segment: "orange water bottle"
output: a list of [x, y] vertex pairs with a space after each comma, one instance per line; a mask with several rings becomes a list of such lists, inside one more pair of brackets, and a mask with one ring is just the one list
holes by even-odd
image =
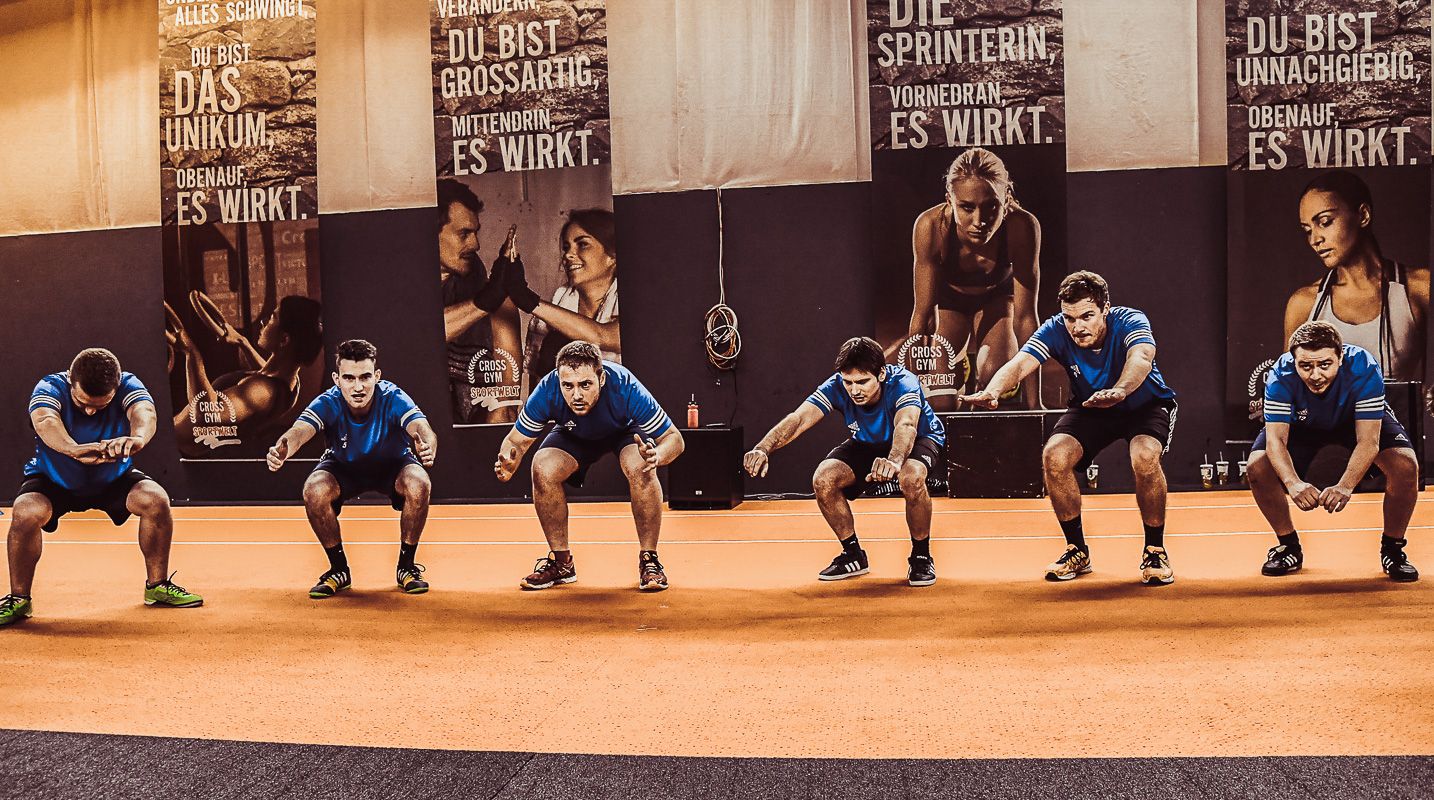
[[700, 427], [699, 420], [699, 407], [695, 399], [695, 394], [693, 394], [687, 407], [687, 428], [696, 428]]

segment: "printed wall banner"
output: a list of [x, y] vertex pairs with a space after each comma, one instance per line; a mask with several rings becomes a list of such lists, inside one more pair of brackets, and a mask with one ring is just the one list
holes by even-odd
[[437, 220], [450, 391], [456, 425], [513, 422], [529, 388], [553, 367], [554, 354], [565, 342], [580, 338], [598, 343], [609, 360], [620, 361], [615, 231], [612, 208], [605, 1], [595, 0], [432, 0], [431, 13], [438, 195]]
[[[933, 406], [942, 411], [956, 410], [956, 396], [983, 386], [1055, 308], [1054, 287], [1065, 274], [1065, 161], [1063, 16], [1059, 0], [1019, 3], [985, 0], [957, 3], [928, 0], [869, 0], [867, 7], [874, 208], [873, 239], [877, 300], [877, 337], [891, 360], [917, 373]], [[1011, 406], [1033, 408], [1062, 402], [1066, 382], [1033, 377], [1007, 399]]]
[[1423, 382], [1427, 365], [1430, 237], [1430, 6], [1426, 3], [1401, 3], [1394, 0], [1226, 0], [1230, 161], [1228, 223], [1227, 437], [1235, 442], [1252, 440], [1263, 424], [1264, 373], [1285, 350], [1290, 333], [1307, 320], [1326, 320], [1337, 326], [1346, 342], [1368, 349], [1382, 365], [1387, 381]]
[[325, 384], [319, 278], [316, 177], [316, 0], [212, 3], [160, 0], [160, 138], [165, 312], [175, 430], [184, 459], [262, 459], [266, 449]]

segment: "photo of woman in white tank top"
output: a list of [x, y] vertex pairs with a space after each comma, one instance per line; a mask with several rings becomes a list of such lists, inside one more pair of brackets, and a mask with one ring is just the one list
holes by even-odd
[[1387, 381], [1422, 381], [1429, 298], [1429, 267], [1407, 265], [1384, 257], [1374, 232], [1374, 204], [1367, 184], [1351, 171], [1337, 170], [1321, 174], [1305, 187], [1299, 201], [1299, 223], [1311, 248], [1328, 271], [1317, 280], [1298, 289], [1288, 300], [1284, 321], [1285, 341], [1305, 321], [1324, 320], [1336, 326], [1345, 342], [1372, 352], [1382, 367]]

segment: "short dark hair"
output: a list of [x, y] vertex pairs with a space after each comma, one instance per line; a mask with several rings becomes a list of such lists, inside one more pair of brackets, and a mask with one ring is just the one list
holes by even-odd
[[93, 397], [102, 397], [115, 392], [119, 386], [121, 370], [118, 359], [111, 351], [101, 348], [90, 348], [82, 351], [74, 358], [68, 372], [69, 379], [72, 384], [77, 383], [84, 393]]
[[437, 226], [440, 231], [450, 221], [450, 208], [455, 203], [462, 205], [467, 208], [476, 216], [482, 213], [484, 204], [467, 185], [450, 178], [438, 180], [437, 187]]
[[1315, 320], [1304, 323], [1294, 330], [1290, 338], [1288, 351], [1293, 357], [1296, 347], [1314, 351], [1331, 348], [1342, 352], [1342, 338], [1337, 328], [1331, 323], [1321, 320]]
[[343, 342], [338, 346], [336, 357], [336, 368], [339, 361], [348, 360], [355, 362], [366, 360], [372, 360], [376, 362], [378, 352], [376, 347], [368, 341], [360, 339], [351, 339]]
[[885, 365], [885, 358], [881, 347], [874, 339], [867, 337], [856, 337], [846, 341], [840, 348], [835, 363], [837, 372], [845, 372], [851, 370], [860, 370], [879, 377]]
[[295, 354], [302, 364], [311, 364], [323, 351], [322, 306], [317, 300], [299, 295], [290, 295], [281, 299], [278, 308], [280, 329], [290, 337], [295, 349]]
[[1072, 304], [1088, 298], [1097, 306], [1103, 308], [1108, 306], [1110, 297], [1107, 283], [1100, 275], [1089, 271], [1078, 271], [1065, 277], [1061, 282], [1057, 291], [1058, 302]]
[[602, 357], [601, 352], [597, 345], [583, 340], [574, 340], [565, 345], [558, 351], [555, 361], [555, 368], [566, 367], [573, 369], [577, 369], [583, 366], [589, 366], [598, 374], [602, 373]]

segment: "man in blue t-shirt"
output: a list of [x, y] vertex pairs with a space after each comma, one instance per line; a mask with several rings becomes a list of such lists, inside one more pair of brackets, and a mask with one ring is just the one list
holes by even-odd
[[1062, 555], [1047, 567], [1046, 578], [1053, 581], [1069, 580], [1092, 570], [1081, 519], [1081, 496], [1077, 472], [1086, 470], [1100, 452], [1120, 438], [1128, 443], [1145, 540], [1140, 568], [1143, 585], [1163, 585], [1173, 582], [1173, 572], [1163, 543], [1167, 489], [1160, 458], [1168, 449], [1176, 417], [1175, 393], [1166, 385], [1155, 362], [1156, 345], [1148, 318], [1135, 308], [1110, 306], [1108, 285], [1100, 275], [1081, 270], [1064, 278], [1057, 291], [1061, 312], [1048, 319], [1013, 358], [994, 375], [983, 392], [961, 398], [964, 402], [995, 409], [999, 397], [1052, 358], [1066, 369], [1072, 392], [1070, 408], [1060, 417], [1043, 451], [1044, 482], [1067, 543]]
[[370, 342], [354, 339], [339, 344], [333, 378], [335, 386], [316, 397], [268, 453], [268, 467], [273, 472], [320, 430], [325, 434], [327, 448], [302, 490], [308, 518], [331, 564], [308, 594], [315, 599], [327, 598], [351, 587], [351, 572], [343, 549], [338, 520], [344, 501], [370, 490], [387, 495], [400, 516], [401, 544], [395, 580], [406, 593], [426, 593], [430, 584], [422, 578], [426, 567], [415, 563], [416, 551], [428, 513], [431, 484], [426, 468], [434, 464], [438, 439], [425, 416], [404, 391], [391, 382], [381, 380], [381, 371], [376, 367], [377, 349]]
[[744, 458], [744, 468], [753, 477], [765, 476], [771, 452], [790, 443], [829, 413], [840, 412], [851, 434], [820, 463], [813, 477], [814, 494], [820, 509], [842, 545], [843, 550], [818, 576], [820, 580], [837, 580], [869, 573], [869, 561], [857, 538], [849, 501], [858, 497], [874, 482], [897, 480], [904, 496], [912, 550], [908, 563], [908, 583], [913, 586], [926, 586], [935, 583], [934, 561], [930, 552], [931, 501], [926, 484], [927, 473], [940, 464], [946, 431], [924, 397], [918, 379], [905, 368], [886, 364], [880, 344], [868, 337], [856, 337], [842, 344], [836, 359], [836, 373], [776, 425]]
[[[1383, 508], [1384, 532], [1381, 547], [1381, 569], [1397, 582], [1415, 582], [1419, 575], [1404, 553], [1405, 535], [1418, 495], [1418, 457], [1407, 434], [1386, 404], [1383, 371], [1370, 353], [1356, 346], [1343, 344], [1339, 330], [1324, 320], [1303, 323], [1291, 336], [1288, 350], [1267, 373], [1263, 405], [1265, 426], [1253, 444], [1247, 475], [1256, 502], [1277, 536], [1278, 544], [1270, 550], [1261, 572], [1268, 576], [1284, 575], [1302, 568], [1303, 552], [1290, 515], [1286, 494], [1305, 512], [1320, 507], [1331, 513], [1343, 510], [1358, 483], [1373, 464], [1387, 479]], [[1350, 448], [1351, 456], [1339, 482], [1322, 490], [1305, 481], [1304, 476], [1318, 452], [1328, 444]]]
[[36, 385], [29, 403], [30, 420], [35, 433], [35, 453], [24, 469], [24, 478], [14, 504], [8, 535], [10, 594], [0, 599], [0, 627], [32, 616], [31, 585], [42, 550], [42, 531], [55, 532], [61, 516], [74, 511], [101, 509], [119, 526], [133, 514], [140, 517], [138, 537], [148, 575], [143, 600], [149, 606], [188, 608], [202, 605], [202, 598], [173, 583], [167, 570], [173, 525], [168, 495], [160, 485], [132, 466], [132, 457], [149, 443], [158, 427], [155, 407], [150, 394], [134, 374], [122, 372], [117, 358], [108, 350], [93, 347], [78, 354], [67, 371], [46, 376]]
[[564, 484], [580, 488], [590, 466], [608, 453], [616, 455], [630, 486], [630, 498], [639, 541], [639, 590], [658, 591], [668, 588], [668, 581], [657, 553], [661, 519], [662, 492], [655, 469], [672, 461], [684, 450], [683, 437], [645, 387], [624, 366], [604, 361], [596, 344], [577, 339], [558, 350], [555, 370], [544, 376], [532, 390], [514, 426], [501, 444], [494, 471], [500, 481], [508, 482], [545, 426], [554, 425], [534, 456], [531, 469], [534, 503], [550, 552], [520, 584], [523, 589], [538, 590], [577, 581], [569, 545], [567, 500]]

